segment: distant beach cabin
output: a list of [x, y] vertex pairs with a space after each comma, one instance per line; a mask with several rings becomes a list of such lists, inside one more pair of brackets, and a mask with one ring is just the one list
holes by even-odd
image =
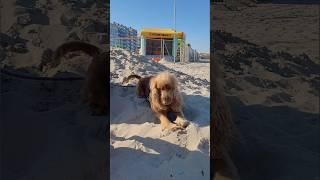
[[[180, 59], [180, 49], [179, 47], [184, 43], [185, 39], [185, 34], [182, 32], [176, 32], [172, 29], [154, 28], [143, 28], [140, 33], [141, 40], [140, 49], [140, 54], [143, 55], [151, 57], [154, 60], [159, 60], [162, 58], [169, 57], [173, 58], [173, 54], [176, 54], [176, 60], [179, 61]], [[177, 44], [176, 46], [177, 48], [172, 48], [175, 46], [174, 39], [175, 34], [176, 34]], [[176, 52], [175, 53], [175, 49], [178, 51]]]

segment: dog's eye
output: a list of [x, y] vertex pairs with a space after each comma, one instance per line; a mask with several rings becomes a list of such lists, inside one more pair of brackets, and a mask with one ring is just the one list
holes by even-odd
[[169, 85], [165, 85], [161, 87], [161, 90], [170, 90], [170, 86]]

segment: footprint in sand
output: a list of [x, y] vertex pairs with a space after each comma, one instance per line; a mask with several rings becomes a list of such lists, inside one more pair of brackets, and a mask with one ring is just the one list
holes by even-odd
[[210, 146], [209, 139], [207, 138], [201, 138], [198, 145], [198, 149], [202, 151], [202, 152], [209, 153], [208, 150], [209, 152]]

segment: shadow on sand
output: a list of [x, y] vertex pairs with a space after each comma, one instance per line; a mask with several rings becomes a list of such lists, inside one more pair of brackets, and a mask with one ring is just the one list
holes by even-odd
[[77, 92], [81, 86], [76, 82], [49, 82], [12, 79], [1, 75], [0, 113], [1, 157], [1, 168], [0, 179], [11, 180], [41, 180], [45, 179], [49, 180], [66, 179], [72, 180], [97, 179], [107, 179], [107, 171], [108, 147], [105, 130], [108, 117], [96, 117], [90, 116], [86, 109], [76, 102], [77, 96]]
[[240, 133], [239, 141], [235, 146], [232, 156], [242, 179], [287, 179], [316, 179], [320, 177], [319, 167], [320, 161], [319, 157], [320, 153], [320, 127], [319, 114], [314, 114], [302, 112], [296, 109], [284, 106], [279, 106], [269, 107], [261, 105], [245, 105], [237, 97], [227, 97], [233, 113], [233, 118]]
[[[204, 177], [202, 179], [208, 179], [210, 174], [209, 167], [209, 155], [198, 151], [190, 151], [185, 148], [160, 139], [146, 138], [137, 136], [133, 136], [127, 139], [118, 137], [113, 137], [117, 141], [132, 140], [142, 143], [145, 148], [154, 149], [158, 154], [147, 153], [136, 149], [125, 147], [114, 148], [110, 145], [111, 169], [111, 176], [115, 179], [124, 179], [129, 178], [135, 179], [153, 177], [157, 179], [183, 179], [190, 176], [193, 177]], [[151, 168], [151, 171], [144, 171], [145, 167]], [[169, 161], [174, 158], [177, 158], [174, 163]], [[130, 172], [134, 172], [137, 177], [133, 177]], [[197, 161], [202, 162], [195, 166], [194, 165]], [[166, 167], [164, 172], [163, 169], [162, 164]], [[207, 161], [207, 163], [203, 162]]]

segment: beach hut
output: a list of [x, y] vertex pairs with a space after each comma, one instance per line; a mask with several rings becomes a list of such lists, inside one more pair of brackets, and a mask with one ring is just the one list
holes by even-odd
[[[141, 41], [140, 46], [140, 54], [149, 57], [154, 60], [159, 60], [164, 58], [167, 59], [172, 59], [174, 54], [176, 54], [176, 58], [178, 62], [180, 59], [180, 50], [183, 43], [184, 45], [185, 38], [185, 34], [182, 32], [176, 32], [172, 29], [156, 28], [142, 28], [140, 32]], [[174, 48], [174, 40], [175, 36], [177, 40], [177, 46], [178, 47]]]

